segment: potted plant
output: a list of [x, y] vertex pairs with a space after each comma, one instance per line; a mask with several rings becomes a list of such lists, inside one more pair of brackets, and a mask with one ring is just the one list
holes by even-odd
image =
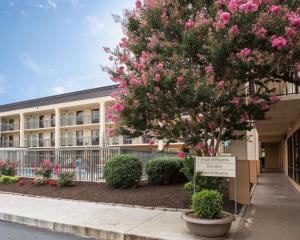
[[198, 236], [210, 238], [214, 238], [221, 237], [227, 234], [230, 230], [231, 224], [236, 218], [231, 214], [223, 211], [223, 206], [222, 195], [218, 191], [214, 190], [209, 190], [205, 189], [197, 193], [194, 193], [192, 197], [192, 210], [187, 212], [182, 215], [182, 219], [184, 220], [187, 227], [191, 232], [193, 234]]

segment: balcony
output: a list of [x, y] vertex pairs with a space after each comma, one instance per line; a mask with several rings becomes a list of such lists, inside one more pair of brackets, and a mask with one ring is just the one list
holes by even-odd
[[25, 124], [25, 128], [26, 130], [31, 129], [39, 129], [55, 127], [55, 121], [54, 119], [50, 119], [48, 120], [38, 120], [26, 121]]
[[20, 130], [20, 125], [18, 124], [2, 124], [1, 127], [1, 132], [14, 131]]
[[298, 82], [292, 82], [294, 83], [286, 82], [269, 82], [268, 84], [268, 88], [271, 89], [273, 89], [275, 94], [278, 95], [286, 95], [299, 94], [300, 92], [300, 86]]
[[100, 142], [99, 137], [91, 138], [93, 137], [80, 137], [76, 138], [61, 138], [61, 146], [99, 146]]
[[53, 147], [55, 146], [55, 142], [54, 139], [34, 139], [32, 140], [25, 140], [25, 147]]
[[20, 143], [19, 140], [2, 140], [4, 141], [0, 141], [0, 147], [3, 148], [16, 147], [20, 147]]
[[83, 115], [85, 116], [81, 116], [69, 118], [61, 118], [61, 125], [62, 127], [67, 126], [81, 125], [90, 124], [98, 124], [99, 122], [99, 117], [92, 117], [92, 115]]

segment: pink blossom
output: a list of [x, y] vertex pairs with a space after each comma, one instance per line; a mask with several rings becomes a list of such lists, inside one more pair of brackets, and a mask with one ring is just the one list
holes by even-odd
[[240, 6], [239, 8], [246, 14], [253, 12], [256, 12], [258, 9], [258, 4], [253, 3], [253, 1], [252, 0], [248, 0], [248, 2], [241, 5]]
[[117, 71], [119, 75], [122, 75], [124, 72], [124, 66], [119, 66], [121, 67], [118, 67]]
[[108, 128], [108, 134], [109, 138], [112, 138], [113, 136], [113, 129], [112, 128]]
[[123, 37], [125, 38], [122, 38], [120, 43], [119, 44], [120, 47], [123, 48], [127, 48], [128, 47], [128, 43], [127, 38]]
[[183, 83], [184, 79], [184, 77], [182, 76], [178, 76], [180, 77], [177, 77], [176, 81], [176, 85], [179, 86]]
[[240, 99], [236, 97], [234, 97], [230, 102], [236, 106], [238, 106], [240, 103]]
[[277, 5], [273, 5], [269, 7], [269, 12], [272, 13], [278, 14], [282, 9], [282, 7]]
[[124, 109], [125, 108], [123, 104], [119, 103], [115, 103], [113, 106], [113, 109], [117, 112], [122, 112]]
[[240, 31], [237, 25], [233, 25], [228, 31], [230, 34], [237, 35]]
[[195, 147], [196, 150], [199, 151], [203, 150], [205, 146], [206, 145], [202, 142], [199, 142]]
[[177, 157], [179, 158], [183, 158], [181, 159], [185, 158], [185, 153], [181, 151], [177, 153]]
[[209, 65], [205, 67], [205, 73], [208, 74], [215, 72], [214, 71], [213, 66]]
[[208, 147], [208, 154], [212, 155], [216, 153], [216, 151], [214, 147]]
[[230, 19], [230, 13], [228, 12], [222, 12], [220, 15], [220, 19], [224, 25], [227, 25]]
[[272, 40], [272, 46], [273, 48], [277, 48], [279, 50], [283, 49], [286, 45], [287, 44], [287, 40], [285, 38], [281, 37], [273, 37]]
[[154, 89], [156, 93], [159, 93], [160, 92], [160, 88], [159, 87], [155, 87]]
[[161, 78], [160, 74], [157, 73], [155, 76], [155, 79], [153, 79], [157, 82], [159, 82]]
[[238, 55], [242, 57], [247, 57], [251, 54], [252, 50], [248, 48], [245, 48], [241, 50]]
[[141, 81], [140, 81], [137, 79], [133, 77], [133, 78], [130, 79], [129, 84], [133, 86], [140, 86], [142, 84]]
[[189, 30], [193, 28], [194, 26], [194, 20], [193, 22], [190, 18], [185, 24], [185, 27]]
[[269, 98], [272, 103], [276, 103], [276, 102], [280, 101], [280, 97], [276, 95], [273, 95], [269, 97]]
[[106, 53], [110, 53], [110, 48], [106, 47], [103, 47], [103, 48]]
[[157, 69], [162, 70], [163, 70], [164, 66], [164, 64], [163, 63], [159, 63], [157, 66]]
[[142, 6], [142, 2], [140, 0], [136, 0], [135, 5], [137, 9], [140, 9]]
[[239, 5], [237, 0], [231, 0], [228, 5], [228, 9], [233, 13], [236, 13], [238, 9]]
[[219, 31], [225, 28], [225, 26], [223, 22], [219, 21], [215, 23], [215, 27], [217, 31]]
[[217, 85], [220, 89], [224, 88], [225, 82], [226, 81], [222, 80], [220, 81], [219, 81]]
[[296, 15], [296, 14], [292, 12], [292, 13], [287, 14], [288, 20], [289, 20], [292, 27], [296, 27], [300, 26], [300, 17]]
[[154, 139], [150, 139], [149, 142], [150, 146], [151, 145], [155, 144], [155, 140]]
[[267, 30], [263, 27], [260, 28], [255, 31], [254, 32], [255, 35], [259, 38], [264, 38], [266, 33], [267, 33]]
[[54, 170], [53, 168], [53, 172], [56, 176], [60, 171], [60, 169], [58, 165], [55, 165]]
[[290, 27], [285, 27], [285, 35], [290, 38], [296, 35], [296, 30], [295, 32], [294, 28]]
[[143, 68], [142, 64], [138, 63], [134, 62], [136, 63], [133, 63], [133, 67], [137, 70], [139, 71]]

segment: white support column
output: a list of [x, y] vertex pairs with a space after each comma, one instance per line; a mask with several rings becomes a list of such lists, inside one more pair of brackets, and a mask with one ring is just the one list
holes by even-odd
[[20, 127], [20, 147], [25, 147], [25, 142], [24, 144], [25, 138], [25, 124], [24, 117], [24, 113], [20, 113], [19, 118], [20, 118], [19, 125], [20, 123], [19, 129]]
[[105, 102], [100, 102], [100, 107], [99, 111], [100, 115], [100, 121], [99, 136], [100, 142], [99, 140], [100, 146], [103, 146], [104, 145], [105, 127]]
[[60, 129], [61, 125], [61, 117], [60, 110], [59, 108], [55, 108], [55, 147], [56, 149], [60, 147], [61, 145], [61, 133]]

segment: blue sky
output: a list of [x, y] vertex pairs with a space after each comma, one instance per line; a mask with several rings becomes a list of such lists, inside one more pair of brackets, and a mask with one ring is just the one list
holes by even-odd
[[135, 0], [0, 0], [0, 95], [0, 104], [3, 104], [62, 93], [112, 84], [107, 74], [101, 71], [100, 65], [109, 65], [108, 57], [103, 50], [103, 46], [112, 47], [116, 46], [122, 36], [120, 24], [114, 22], [111, 14], [122, 15], [124, 8], [132, 8]]

